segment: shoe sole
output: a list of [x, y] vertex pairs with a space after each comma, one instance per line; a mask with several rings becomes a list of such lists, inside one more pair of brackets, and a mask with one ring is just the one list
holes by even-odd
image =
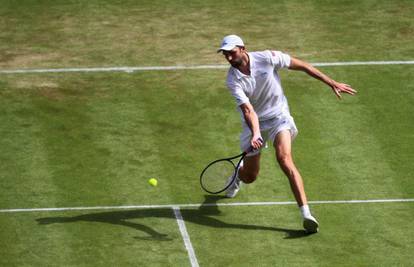
[[305, 219], [303, 223], [303, 227], [304, 227], [306, 233], [310, 234], [317, 233], [319, 229], [318, 230], [319, 224], [317, 222], [309, 219]]

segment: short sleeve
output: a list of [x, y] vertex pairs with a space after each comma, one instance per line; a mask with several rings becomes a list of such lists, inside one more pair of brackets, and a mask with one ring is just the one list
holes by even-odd
[[279, 51], [269, 51], [270, 55], [270, 63], [277, 69], [284, 68], [288, 68], [290, 65], [291, 59], [289, 55]]
[[237, 106], [239, 106], [246, 103], [249, 103], [249, 99], [245, 93], [240, 85], [234, 82], [227, 82], [227, 86], [230, 91], [232, 95], [235, 99], [237, 104]]

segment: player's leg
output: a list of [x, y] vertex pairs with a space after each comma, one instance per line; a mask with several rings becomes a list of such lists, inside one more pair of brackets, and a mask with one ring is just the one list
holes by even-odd
[[248, 155], [244, 158], [237, 171], [236, 178], [233, 183], [226, 191], [226, 196], [230, 198], [231, 198], [235, 197], [240, 189], [242, 182], [247, 183], [251, 183], [255, 181], [257, 176], [259, 172], [260, 158], [260, 153], [256, 153], [253, 155]]
[[[242, 180], [245, 183], [252, 183], [256, 178], [259, 172], [260, 162], [260, 151], [255, 151], [247, 154], [241, 163], [237, 171], [236, 178], [231, 186], [226, 190], [226, 196], [231, 198], [235, 197], [239, 190], [242, 184]], [[251, 132], [247, 125], [243, 125], [243, 130], [240, 136], [240, 150], [245, 151], [249, 150], [251, 137]]]
[[[260, 166], [260, 150], [256, 150], [248, 153], [244, 158], [239, 167], [237, 171], [236, 178], [231, 186], [226, 190], [226, 196], [231, 198], [236, 196], [236, 195], [240, 189], [242, 182], [247, 183], [251, 183], [255, 181], [258, 175]], [[252, 136], [251, 131], [247, 124], [243, 123], [243, 129], [240, 135], [240, 147], [241, 151], [248, 151], [251, 147], [251, 138]], [[266, 141], [268, 133], [266, 132], [262, 132], [262, 137], [265, 139], [264, 142]]]
[[245, 183], [251, 183], [255, 181], [258, 175], [260, 167], [260, 153], [258, 153], [258, 154], [250, 156], [246, 156], [243, 160], [243, 165], [239, 170], [238, 175], [239, 179]]
[[283, 130], [276, 135], [274, 143], [275, 150], [276, 154], [276, 158], [281, 168], [288, 178], [290, 183], [291, 188], [299, 207], [307, 204], [307, 200], [305, 192], [302, 178], [293, 161], [291, 150], [291, 135], [289, 130]]
[[291, 189], [293, 193], [297, 203], [300, 208], [303, 218], [303, 225], [306, 231], [310, 233], [316, 233], [318, 230], [318, 223], [314, 217], [312, 216], [308, 205], [307, 204], [307, 199], [306, 194], [304, 189], [303, 180], [293, 161], [292, 155], [291, 146], [292, 139], [290, 130], [281, 130], [276, 136], [274, 141], [274, 145], [276, 153], [276, 157], [279, 164], [281, 168], [288, 178], [290, 183]]

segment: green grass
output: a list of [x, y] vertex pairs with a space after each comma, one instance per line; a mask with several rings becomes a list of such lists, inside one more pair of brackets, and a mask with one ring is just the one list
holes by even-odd
[[[318, 235], [306, 236], [298, 227], [299, 214], [290, 206], [260, 207], [210, 207], [182, 210], [200, 266], [278, 266], [282, 265], [297, 266], [410, 266], [413, 259], [412, 251], [414, 244], [410, 234], [413, 224], [412, 203], [387, 204], [323, 205], [314, 205], [314, 210], [323, 226], [322, 230]], [[28, 265], [35, 266], [47, 264], [56, 265], [97, 266], [107, 265], [174, 266], [187, 266], [189, 262], [172, 211], [167, 209], [94, 212], [69, 212], [10, 214], [0, 216], [3, 227], [1, 231], [3, 240], [14, 240], [6, 243], [4, 249], [8, 253], [1, 260], [2, 265]]]
[[[127, 266], [135, 265], [144, 266], [152, 265], [159, 266], [165, 265], [178, 266], [186, 266], [188, 261], [179, 230], [174, 224], [172, 210], [148, 210], [146, 211], [116, 212], [108, 212], [104, 214], [82, 214], [75, 212], [69, 215], [60, 213], [56, 214], [45, 213], [29, 214], [14, 214], [1, 218], [1, 223], [5, 226], [2, 230], [2, 237], [7, 237], [13, 239], [13, 243], [5, 243], [6, 257], [2, 257], [1, 264], [5, 266], [40, 266], [44, 265], [65, 266], [102, 266], [106, 265]], [[164, 257], [156, 256], [161, 251], [165, 251], [169, 254]], [[124, 216], [128, 219], [124, 222]]]
[[125, 1], [119, 2], [111, 0], [100, 1], [43, 1], [35, 0], [11, 1], [3, 0], [0, 9], [0, 67], [11, 68], [140, 65], [212, 64], [224, 62], [215, 53], [222, 37], [230, 33], [237, 33], [243, 37], [248, 49], [261, 50], [272, 48], [281, 49], [299, 57], [312, 61], [367, 60], [403, 60], [413, 55], [414, 25], [411, 14], [414, 13], [414, 6], [412, 0], [388, 1], [367, 0], [359, 1], [263, 1], [168, 1], [164, 0], [150, 1]]
[[[397, 204], [385, 205], [352, 206], [343, 205], [335, 206], [314, 206], [314, 211], [319, 216], [321, 223], [326, 225], [318, 235], [304, 236], [298, 229], [292, 218], [299, 219], [299, 215], [292, 206], [262, 207], [258, 208], [252, 207], [220, 208], [220, 213], [211, 215], [209, 219], [202, 222], [212, 221], [208, 224], [201, 223], [196, 218], [200, 216], [197, 212], [189, 211], [183, 211], [183, 216], [187, 217], [189, 230], [192, 234], [193, 245], [200, 254], [199, 258], [200, 266], [214, 266], [210, 262], [213, 258], [215, 266], [335, 266], [385, 266], [394, 265], [409, 266], [413, 259], [410, 250], [414, 246], [409, 234], [412, 223], [404, 219], [412, 218], [412, 214], [406, 214], [408, 208], [413, 208], [413, 204]], [[399, 225], [403, 222], [407, 223], [397, 231], [391, 229], [390, 225]], [[375, 217], [375, 227], [366, 227], [374, 223]]]
[[[1, 142], [2, 152], [2, 208], [17, 208], [149, 204], [202, 203], [205, 194], [199, 189], [198, 176], [205, 163], [219, 155], [232, 155], [238, 148], [239, 121], [231, 98], [221, 85], [222, 71], [178, 72], [48, 75], [2, 76], [1, 100], [3, 129]], [[294, 145], [295, 157], [304, 177], [310, 200], [327, 200], [394, 198], [412, 198], [412, 130], [410, 114], [413, 84], [407, 84], [412, 67], [390, 66], [330, 68], [325, 72], [353, 83], [359, 91], [358, 97], [348, 97], [338, 102], [330, 91], [300, 73], [283, 72], [286, 90], [300, 133]], [[278, 257], [252, 257], [248, 261], [241, 252], [239, 263], [249, 265], [259, 259], [263, 265], [283, 264], [340, 265], [339, 255], [346, 265], [357, 263], [365, 265], [390, 262], [385, 257], [373, 262], [367, 260], [373, 251], [366, 248], [370, 242], [382, 242], [381, 250], [393, 249], [399, 244], [404, 253], [413, 248], [412, 242], [403, 238], [411, 221], [407, 216], [412, 210], [412, 204], [361, 204], [357, 206], [314, 206], [323, 230], [317, 236], [285, 239], [286, 235], [300, 233], [299, 214], [295, 206], [264, 208], [224, 208], [217, 222], [197, 212], [183, 211], [200, 263], [207, 266], [217, 249], [215, 241], [237, 242], [241, 251], [252, 239], [251, 255], [262, 255], [264, 244], [277, 252]], [[105, 212], [102, 219], [93, 219], [94, 212], [70, 224], [41, 225], [35, 220], [52, 217], [76, 217], [78, 213], [1, 214], [2, 238], [9, 245], [2, 263], [16, 265], [66, 262], [70, 265], [101, 265], [110, 260], [105, 255], [118, 255], [121, 265], [129, 265], [133, 262], [181, 266], [187, 259], [172, 212], [168, 210]], [[236, 202], [293, 200], [286, 179], [276, 165], [272, 150], [264, 150], [262, 169], [258, 182], [244, 188]], [[316, 248], [307, 250], [303, 259], [293, 259], [294, 249], [310, 244]], [[159, 187], [151, 188], [146, 182], [152, 175], [159, 179]], [[222, 265], [230, 264], [234, 259], [225, 255], [220, 258]], [[393, 115], [383, 104], [399, 106]], [[171, 240], [159, 241], [156, 232], [164, 234]], [[410, 258], [401, 258], [397, 262], [407, 266]], [[357, 225], [350, 220], [353, 216], [362, 217]], [[334, 249], [320, 257], [319, 252], [328, 248]], [[393, 206], [398, 206], [399, 217], [395, 217]], [[387, 233], [378, 237], [374, 228]], [[381, 222], [371, 220], [378, 217], [384, 217]], [[162, 250], [171, 257], [159, 255]], [[376, 87], [379, 81], [385, 87]], [[370, 80], [377, 75], [382, 79]], [[121, 220], [124, 215], [129, 219]]]
[[[293, 201], [287, 180], [277, 166], [272, 148], [264, 150], [260, 175], [256, 182], [243, 188], [236, 200], [208, 197], [199, 188], [198, 174], [211, 159], [237, 153], [240, 124], [234, 101], [225, 88], [225, 70], [181, 70], [127, 73], [77, 73], [0, 75], [0, 209], [54, 207], [283, 201]], [[413, 3], [409, 1], [367, 1], [262, 1], [258, 2], [172, 1], [52, 1], [4, 1], [0, 7], [0, 69], [106, 66], [138, 66], [225, 63], [215, 50], [224, 34], [235, 32], [243, 36], [250, 50], [273, 48], [283, 50], [310, 61], [413, 60]], [[293, 148], [295, 160], [304, 178], [309, 200], [332, 200], [414, 198], [413, 167], [414, 129], [412, 116], [414, 95], [413, 65], [369, 66], [325, 67], [320, 69], [335, 79], [349, 83], [358, 91], [358, 95], [338, 101], [326, 86], [302, 73], [289, 71], [281, 71], [283, 83], [299, 132]], [[413, 261], [413, 203], [373, 203], [369, 204], [319, 204], [311, 207], [321, 224], [321, 233], [305, 237], [301, 229], [299, 212], [295, 205], [256, 207], [209, 207], [181, 210], [200, 266], [410, 266]], [[189, 261], [172, 209], [130, 210], [0, 213], [0, 238], [5, 245], [0, 258], [1, 266], [107, 266], [187, 266]], [[154, 188], [146, 182], [151, 177], [158, 177], [159, 185]]]

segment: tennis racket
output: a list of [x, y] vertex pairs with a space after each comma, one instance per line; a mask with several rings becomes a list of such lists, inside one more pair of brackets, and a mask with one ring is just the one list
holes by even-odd
[[201, 173], [200, 178], [200, 182], [202, 189], [211, 194], [218, 194], [224, 191], [230, 187], [233, 183], [236, 178], [237, 171], [240, 164], [244, 158], [253, 149], [251, 146], [247, 151], [235, 156], [216, 160], [208, 164]]

